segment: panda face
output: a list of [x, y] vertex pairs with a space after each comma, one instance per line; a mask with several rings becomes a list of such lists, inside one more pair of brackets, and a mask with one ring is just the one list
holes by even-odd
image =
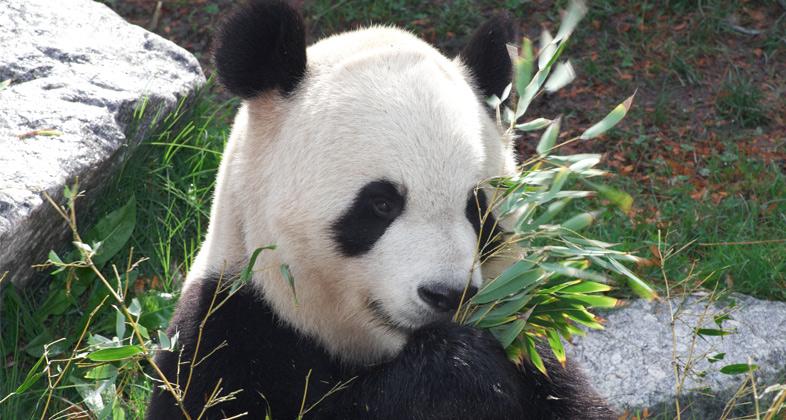
[[[264, 243], [258, 232], [273, 231], [278, 250], [293, 272], [300, 307], [292, 312], [302, 314], [313, 310], [313, 318], [356, 325], [356, 330], [334, 341], [363, 336], [390, 352], [411, 330], [447, 317], [481, 285], [481, 271], [477, 263], [478, 204], [473, 193], [480, 182], [499, 173], [504, 157], [500, 136], [459, 66], [439, 55], [383, 49], [368, 56], [341, 63], [322, 76], [315, 70], [293, 96], [276, 140], [252, 155], [265, 157], [264, 179], [259, 179], [258, 204], [247, 207], [247, 220], [265, 220], [249, 232], [246, 242]], [[291, 293], [279, 278], [267, 282], [287, 291], [281, 295], [282, 306], [291, 305]], [[334, 317], [326, 312], [327, 307], [340, 313]], [[252, 130], [250, 138], [265, 135]], [[336, 327], [320, 328], [320, 334]], [[305, 126], [301, 116], [311, 119]]]
[[[220, 78], [228, 88], [245, 99], [238, 113], [221, 165], [208, 233], [187, 280], [194, 283], [208, 271], [240, 270], [256, 248], [273, 243], [279, 248], [258, 257], [253, 283], [283, 322], [320, 341], [333, 356], [353, 362], [373, 362], [395, 355], [413, 329], [450, 316], [460, 300], [468, 298], [481, 283], [481, 268], [477, 262], [478, 234], [484, 198], [473, 194], [479, 183], [492, 177], [511, 174], [515, 169], [511, 143], [502, 137], [481, 99], [500, 92], [509, 82], [511, 64], [504, 44], [509, 35], [501, 19], [493, 19], [479, 29], [459, 58], [451, 60], [411, 34], [394, 28], [374, 27], [336, 35], [301, 51], [304, 34], [301, 20], [294, 12], [273, 16], [263, 2], [232, 17], [220, 36], [215, 58]], [[287, 264], [294, 278], [294, 289], [282, 279], [278, 267]], [[482, 229], [487, 236], [494, 224], [487, 220]]]

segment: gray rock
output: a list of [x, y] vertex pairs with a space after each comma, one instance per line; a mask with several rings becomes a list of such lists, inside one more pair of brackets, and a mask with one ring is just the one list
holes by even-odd
[[[695, 418], [705, 419], [718, 418], [726, 405], [745, 380], [746, 375], [726, 375], [718, 370], [725, 365], [750, 362], [760, 367], [755, 373], [760, 393], [764, 386], [783, 380], [786, 369], [786, 303], [766, 301], [740, 295], [708, 305], [708, 295], [692, 295], [684, 299], [672, 299], [672, 311], [665, 300], [660, 302], [632, 301], [630, 305], [603, 315], [607, 320], [606, 330], [589, 332], [587, 336], [574, 339], [574, 346], [568, 346], [568, 357], [575, 357], [584, 367], [598, 391], [620, 410], [627, 410], [632, 413], [647, 408], [650, 413], [673, 413], [676, 391], [672, 352], [673, 347], [671, 313], [675, 313], [676, 349], [681, 373], [690, 360], [691, 364], [681, 392], [681, 407]], [[730, 335], [713, 337], [695, 335], [696, 328], [717, 328], [715, 316], [729, 314], [731, 319], [723, 322], [723, 329], [737, 331]], [[724, 359], [711, 364], [706, 357], [725, 352]], [[749, 405], [738, 410], [749, 413], [754, 409]], [[743, 398], [740, 402], [750, 402], [750, 398]]]
[[[48, 250], [62, 246], [70, 238], [66, 226], [43, 197], [43, 191], [60, 200], [64, 185], [70, 185], [78, 177], [81, 190], [88, 192], [82, 204], [87, 207], [122, 159], [144, 134], [155, 115], [165, 115], [206, 81], [197, 60], [188, 52], [174, 44], [125, 21], [105, 5], [89, 0], [0, 0], [0, 82], [11, 79], [13, 84], [0, 92], [0, 275], [7, 270], [14, 284], [23, 285], [36, 274], [31, 265], [45, 261]], [[19, 137], [35, 130], [58, 130], [62, 135]], [[144, 102], [146, 111], [140, 119], [134, 119], [133, 114]]]

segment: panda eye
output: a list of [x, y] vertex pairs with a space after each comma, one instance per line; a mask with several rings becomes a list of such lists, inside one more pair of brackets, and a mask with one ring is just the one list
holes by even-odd
[[372, 208], [375, 214], [380, 217], [385, 218], [390, 218], [393, 214], [394, 210], [393, 206], [387, 199], [381, 198], [374, 198], [371, 202]]

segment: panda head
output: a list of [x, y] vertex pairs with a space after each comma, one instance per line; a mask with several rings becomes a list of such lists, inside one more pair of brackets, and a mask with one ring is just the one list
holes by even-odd
[[[477, 31], [459, 57], [451, 60], [408, 32], [388, 27], [372, 27], [329, 37], [306, 49], [304, 26], [298, 13], [283, 2], [255, 1], [235, 12], [226, 22], [218, 38], [214, 60], [223, 86], [243, 99], [222, 161], [207, 239], [191, 273], [241, 265], [256, 248], [275, 242], [278, 248], [257, 260], [254, 284], [284, 322], [319, 340], [333, 355], [351, 361], [372, 362], [395, 354], [413, 329], [449, 316], [466, 290], [470, 293], [482, 284], [482, 274], [477, 262], [479, 219], [475, 189], [481, 181], [514, 171], [510, 141], [502, 137], [483, 103], [486, 96], [501, 93], [510, 81], [511, 65], [506, 46], [512, 31], [505, 17], [492, 18]], [[277, 269], [287, 263], [294, 278], [294, 292]]]

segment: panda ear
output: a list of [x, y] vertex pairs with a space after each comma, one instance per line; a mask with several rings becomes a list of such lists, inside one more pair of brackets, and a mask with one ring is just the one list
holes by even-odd
[[285, 95], [292, 92], [304, 76], [306, 67], [305, 31], [302, 17], [296, 10], [283, 1], [252, 0], [232, 13], [224, 22], [219, 31], [214, 52], [214, 60], [221, 83], [232, 93], [246, 99], [272, 89], [278, 89]]
[[506, 44], [514, 39], [514, 26], [508, 14], [498, 14], [486, 21], [472, 36], [470, 40], [459, 55], [459, 59], [469, 70], [475, 85], [484, 96], [484, 99], [493, 95], [500, 96], [506, 87], [511, 82], [512, 74], [512, 65]]

